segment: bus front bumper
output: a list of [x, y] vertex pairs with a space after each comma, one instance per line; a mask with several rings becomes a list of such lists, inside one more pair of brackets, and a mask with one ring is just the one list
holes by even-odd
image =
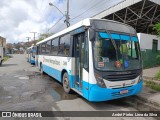
[[[143, 81], [140, 82], [132, 86], [127, 87], [123, 88], [115, 88], [117, 89], [105, 88], [99, 87], [99, 86], [95, 84], [92, 86], [90, 86], [89, 101], [97, 102], [100, 101], [105, 101], [115, 99], [129, 96], [134, 95], [135, 95], [141, 92], [143, 87]], [[124, 90], [128, 91], [127, 93], [123, 94], [121, 94], [121, 91], [126, 91]]]

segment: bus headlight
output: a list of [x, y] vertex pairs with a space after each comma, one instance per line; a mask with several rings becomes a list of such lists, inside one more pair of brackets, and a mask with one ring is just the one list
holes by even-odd
[[142, 81], [143, 79], [143, 77], [141, 73], [138, 80], [138, 83]]
[[103, 80], [104, 79], [100, 77], [96, 77], [97, 82], [97, 86], [98, 85], [101, 87], [106, 88], [106, 86]]

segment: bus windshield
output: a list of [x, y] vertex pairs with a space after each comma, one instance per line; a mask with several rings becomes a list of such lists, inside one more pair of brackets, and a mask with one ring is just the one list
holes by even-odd
[[99, 70], [106, 71], [118, 71], [131, 70], [140, 69], [141, 67], [140, 52], [138, 39], [136, 36], [132, 36], [127, 34], [109, 33], [105, 32], [96, 32], [96, 38], [93, 44], [94, 48], [93, 47], [94, 53], [94, 60], [95, 68]]

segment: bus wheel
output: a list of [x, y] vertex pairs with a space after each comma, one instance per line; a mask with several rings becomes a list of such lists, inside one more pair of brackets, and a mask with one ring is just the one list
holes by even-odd
[[71, 94], [70, 82], [69, 83], [69, 78], [67, 73], [64, 73], [63, 78], [63, 87], [65, 92], [69, 94], [70, 92]]
[[43, 68], [41, 63], [40, 70], [41, 74], [44, 74]]
[[0, 67], [2, 65], [2, 61], [0, 61]]

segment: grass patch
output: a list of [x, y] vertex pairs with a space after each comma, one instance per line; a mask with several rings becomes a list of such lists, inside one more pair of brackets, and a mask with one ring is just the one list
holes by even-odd
[[155, 76], [156, 79], [160, 80], [160, 71], [158, 71]]
[[3, 60], [3, 62], [7, 61], [8, 59], [12, 58], [12, 56], [6, 55]]
[[159, 91], [160, 91], [160, 85], [155, 83], [156, 82], [150, 81], [146, 81], [145, 83], [147, 87], [149, 87], [154, 90]]

